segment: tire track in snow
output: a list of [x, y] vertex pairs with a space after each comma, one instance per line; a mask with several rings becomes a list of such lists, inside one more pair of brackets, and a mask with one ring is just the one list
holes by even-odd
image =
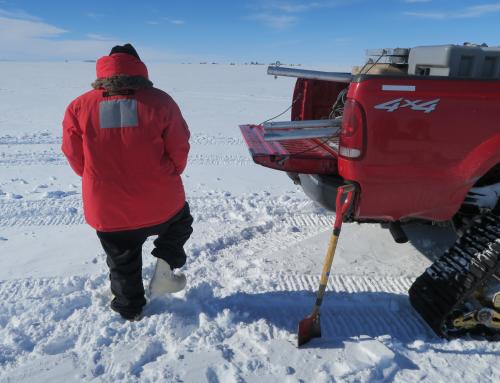
[[[268, 218], [274, 217], [277, 223], [293, 227], [310, 226], [325, 226], [331, 222], [330, 216], [314, 212], [308, 213], [290, 213], [296, 211], [302, 206], [312, 206], [302, 201], [293, 201], [289, 203], [272, 200], [268, 201], [264, 207], [258, 207], [264, 197], [260, 196], [239, 199], [217, 194], [212, 196], [200, 197], [189, 197], [188, 201], [193, 211], [197, 212], [196, 221], [207, 221], [219, 218], [230, 219], [224, 216], [224, 212], [235, 212], [249, 219], [261, 220], [260, 214], [265, 214]], [[81, 199], [72, 197], [46, 198], [38, 200], [0, 200], [0, 227], [25, 226], [40, 226], [75, 225], [84, 223]]]
[[[403, 276], [398, 278], [390, 277], [381, 277], [359, 276], [354, 277], [342, 275], [332, 275], [329, 280], [327, 287], [327, 291], [335, 291], [340, 292], [355, 293], [363, 291], [370, 292], [386, 292], [396, 294], [405, 294], [413, 282], [413, 278]], [[318, 288], [319, 280], [319, 276], [305, 275], [296, 275], [290, 274], [279, 273], [271, 275], [271, 279], [278, 281], [274, 288], [277, 291], [297, 291], [302, 290], [313, 291]]]
[[[63, 154], [52, 151], [42, 151], [44, 152], [10, 153], [0, 153], [0, 166], [16, 166], [23, 165], [27, 166], [40, 165], [67, 165], [66, 159]], [[190, 154], [188, 161], [188, 165], [207, 166], [225, 166], [232, 165], [241, 166], [253, 164], [252, 160], [248, 155], [230, 154]]]
[[35, 165], [67, 165], [67, 161], [63, 155], [54, 151], [48, 150], [37, 152], [29, 151], [31, 152], [24, 152], [8, 153], [4, 152], [0, 153], [0, 166], [13, 166], [26, 165], [30, 166]]
[[[329, 281], [321, 315], [324, 338], [346, 338], [364, 335], [374, 337], [388, 335], [404, 342], [409, 342], [419, 337], [433, 338], [434, 336], [427, 326], [413, 310], [408, 300], [407, 291], [414, 279], [407, 277], [383, 277], [379, 278], [347, 275], [335, 275]], [[272, 326], [285, 330], [294, 335], [298, 321], [309, 314], [315, 301], [315, 293], [319, 283], [319, 276], [281, 273], [277, 273], [264, 278], [243, 280], [237, 286], [251, 286], [247, 289], [243, 288], [225, 298], [207, 302], [208, 307], [216, 306], [219, 311], [228, 309], [236, 313], [238, 318], [246, 323], [253, 323], [263, 319]], [[256, 338], [260, 334], [254, 334]]]
[[[19, 137], [7, 135], [5, 136], [0, 136], [0, 149], [2, 145], [12, 147], [12, 146], [41, 145], [54, 145], [50, 150], [39, 151], [20, 149], [14, 153], [12, 150], [0, 152], [0, 166], [16, 166], [23, 165], [27, 166], [40, 165], [67, 165], [67, 161], [59, 149], [62, 141], [60, 137], [50, 135], [52, 134], [42, 132]], [[188, 160], [190, 165], [205, 166], [241, 166], [253, 163], [251, 159], [248, 155], [230, 154], [201, 154], [191, 153]], [[200, 146], [241, 146], [245, 144], [241, 137], [234, 137], [219, 135], [198, 134], [191, 135], [190, 143], [193, 147]]]
[[213, 238], [206, 238], [204, 243], [197, 245], [190, 244], [188, 250], [194, 255], [194, 262], [205, 262], [204, 259], [197, 259], [202, 254], [210, 256], [240, 254], [245, 250], [249, 250], [253, 253], [264, 252], [273, 252], [289, 248], [311, 237], [328, 228], [331, 223], [331, 219], [327, 216], [318, 216], [317, 214], [295, 213], [292, 214], [288, 213], [268, 218], [265, 223], [250, 225], [248, 224], [243, 227], [232, 228], [231, 226], [225, 229], [223, 235], [217, 235]]
[[0, 136], [0, 145], [24, 145], [31, 144], [29, 145], [48, 144], [61, 144], [62, 138], [58, 136], [54, 136], [47, 132], [39, 132], [37, 133], [27, 134], [20, 136], [16, 136], [8, 135]]
[[[85, 276], [34, 278], [0, 281], [0, 295], [5, 303], [13, 303], [23, 299], [36, 301], [44, 298], [53, 299], [85, 290], [89, 293], [108, 284], [107, 274], [103, 273], [91, 277]], [[413, 282], [413, 278], [403, 276], [371, 277], [360, 275], [341, 274], [332, 276], [327, 287], [327, 292], [352, 294], [363, 293], [388, 293], [396, 295], [405, 295], [409, 287]], [[314, 275], [286, 273], [281, 272], [268, 275], [266, 279], [254, 280], [255, 286], [242, 294], [257, 295], [268, 292], [285, 292], [290, 291], [310, 293], [318, 287], [319, 277]], [[153, 266], [149, 265], [145, 269], [145, 277], [151, 276]], [[366, 302], [367, 307], [377, 307], [380, 302]], [[207, 286], [197, 286], [192, 289], [197, 290]], [[290, 303], [295, 304], [293, 298]], [[310, 303], [308, 297], [305, 299]]]
[[[344, 339], [364, 335], [375, 337], [388, 335], [403, 342], [410, 342], [422, 337], [429, 338], [434, 337], [426, 325], [412, 309], [408, 301], [407, 295], [398, 295], [381, 292], [377, 293], [357, 292], [359, 293], [331, 293], [326, 296], [321, 311], [321, 318], [323, 338], [328, 339], [336, 338]], [[302, 319], [309, 315], [316, 297], [311, 293], [291, 291], [281, 294], [274, 294], [270, 291], [256, 296], [239, 294], [235, 299], [228, 298], [220, 302], [209, 302], [221, 310], [226, 308], [236, 313], [236, 317], [246, 323], [252, 323], [263, 319], [273, 327], [287, 331], [291, 334], [295, 334], [297, 323]], [[255, 334], [256, 339], [260, 334]]]
[[218, 166], [235, 165], [242, 166], [249, 165], [253, 164], [253, 161], [249, 155], [244, 155], [234, 154], [230, 155], [206, 154], [190, 154], [188, 161], [188, 165], [209, 166]]
[[[0, 136], [0, 145], [40, 145], [42, 144], [61, 145], [63, 139], [59, 136], [53, 136], [52, 134], [44, 132], [29, 134], [18, 137], [18, 136], [7, 135]], [[191, 135], [190, 142], [191, 145], [222, 145], [239, 146], [244, 144], [244, 140], [240, 137], [235, 137], [219, 135], [212, 135], [200, 133], [195, 133]]]
[[76, 198], [67, 198], [62, 199], [52, 198], [48, 198], [40, 200], [27, 200], [5, 201], [0, 201], [0, 227], [27, 226], [44, 226], [67, 225], [74, 225], [84, 223], [82, 212], [81, 200]]

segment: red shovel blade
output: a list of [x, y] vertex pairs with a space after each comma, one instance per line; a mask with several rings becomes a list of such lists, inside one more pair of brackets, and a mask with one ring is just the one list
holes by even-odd
[[298, 348], [304, 344], [308, 343], [312, 338], [316, 338], [321, 337], [321, 331], [320, 316], [318, 312], [316, 315], [311, 315], [303, 319], [299, 322], [298, 331]]

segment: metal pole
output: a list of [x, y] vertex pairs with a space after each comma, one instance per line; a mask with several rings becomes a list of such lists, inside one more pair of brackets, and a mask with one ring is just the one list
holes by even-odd
[[285, 130], [319, 128], [340, 127], [342, 122], [341, 117], [336, 119], [312, 120], [291, 121], [275, 122], [266, 122], [263, 126], [266, 131], [275, 130]]
[[352, 75], [349, 73], [331, 72], [315, 71], [311, 70], [295, 69], [276, 66], [269, 66], [267, 71], [268, 75], [293, 77], [300, 78], [318, 80], [347, 83], [351, 83]]
[[276, 141], [295, 140], [317, 138], [323, 138], [334, 137], [338, 135], [340, 131], [340, 127], [336, 127], [332, 128], [305, 129], [299, 130], [278, 131], [264, 132], [264, 141]]

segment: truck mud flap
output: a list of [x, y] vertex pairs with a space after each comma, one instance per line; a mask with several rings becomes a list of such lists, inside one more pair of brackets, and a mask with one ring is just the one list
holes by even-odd
[[314, 201], [318, 203], [326, 209], [332, 211], [336, 211], [336, 202], [337, 188], [345, 184], [345, 182], [342, 178], [334, 176], [303, 174], [298, 175], [302, 188], [306, 195]]

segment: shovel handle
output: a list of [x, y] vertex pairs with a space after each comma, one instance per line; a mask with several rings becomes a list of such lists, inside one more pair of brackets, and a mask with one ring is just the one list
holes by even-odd
[[343, 218], [350, 206], [354, 195], [355, 189], [354, 185], [351, 184], [347, 185], [341, 186], [337, 189], [336, 204], [336, 214], [334, 226], [334, 230], [339, 231], [342, 225]]
[[325, 293], [332, 264], [339, 237], [344, 215], [346, 214], [352, 202], [355, 190], [355, 185], [345, 185], [337, 188], [336, 207], [336, 214], [333, 232], [330, 238], [328, 247], [321, 275], [320, 284], [315, 305], [312, 316], [317, 315]]

